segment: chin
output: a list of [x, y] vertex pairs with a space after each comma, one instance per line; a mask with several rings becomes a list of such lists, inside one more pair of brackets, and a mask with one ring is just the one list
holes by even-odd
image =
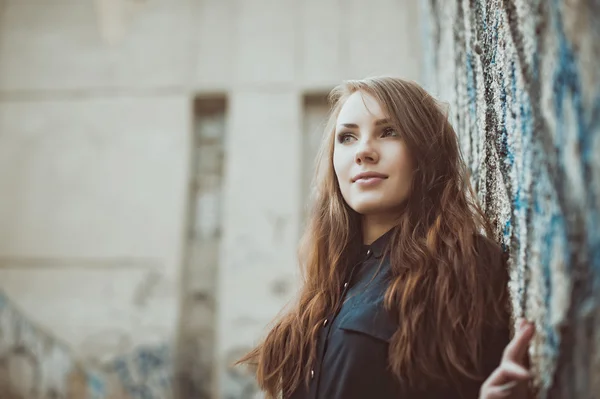
[[[402, 204], [406, 201], [406, 196], [399, 196], [396, 198], [390, 198], [390, 196], [379, 195], [362, 195], [353, 197], [351, 201], [346, 201], [350, 208], [359, 214], [364, 216], [382, 214], [393, 214], [398, 212], [402, 208]], [[376, 193], [368, 193], [372, 194]]]
[[370, 201], [366, 202], [358, 202], [350, 205], [351, 208], [356, 212], [361, 215], [379, 214], [386, 211], [389, 208], [381, 205], [383, 204], [379, 201]]

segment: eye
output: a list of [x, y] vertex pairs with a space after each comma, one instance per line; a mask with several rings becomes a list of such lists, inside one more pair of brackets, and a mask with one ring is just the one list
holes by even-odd
[[337, 139], [339, 143], [344, 144], [349, 142], [353, 137], [350, 133], [346, 132], [342, 132], [338, 134]]
[[382, 133], [382, 137], [399, 137], [399, 135], [395, 129], [391, 127], [388, 127], [384, 129]]

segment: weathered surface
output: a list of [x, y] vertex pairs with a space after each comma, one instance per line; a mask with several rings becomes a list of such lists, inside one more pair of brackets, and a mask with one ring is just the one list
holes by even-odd
[[450, 117], [458, 132], [464, 156], [472, 171], [472, 179], [488, 214], [494, 222], [497, 235], [510, 252], [512, 271], [512, 297], [516, 315], [523, 314], [536, 322], [538, 334], [532, 355], [540, 398], [592, 398], [600, 392], [600, 277], [600, 161], [596, 155], [600, 146], [600, 3], [596, 0], [499, 0], [443, 1], [430, 0], [426, 2], [425, 16], [429, 37], [427, 56], [432, 67], [429, 88], [450, 105]]
[[225, 114], [226, 102], [224, 96], [207, 96], [196, 99], [194, 108], [195, 112], [190, 202], [187, 232], [186, 254], [182, 272], [182, 299], [178, 341], [176, 381], [178, 398], [206, 399], [215, 397], [214, 388], [214, 350], [216, 339], [214, 332], [216, 320], [216, 277], [218, 273], [220, 240], [223, 227], [221, 219], [223, 172], [225, 153]]
[[33, 324], [0, 292], [0, 397], [14, 399], [61, 398], [94, 398], [103, 399], [111, 397], [104, 377], [95, 372], [86, 370], [74, 357], [70, 349]]
[[0, 399], [162, 399], [171, 397], [172, 362], [170, 349], [166, 347], [139, 347], [102, 365], [83, 364], [69, 347], [32, 322], [0, 291]]

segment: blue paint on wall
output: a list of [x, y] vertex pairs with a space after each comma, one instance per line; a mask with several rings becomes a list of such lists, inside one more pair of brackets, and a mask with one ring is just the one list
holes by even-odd
[[161, 345], [156, 347], [141, 347], [129, 354], [120, 357], [109, 364], [107, 369], [116, 374], [123, 386], [125, 391], [131, 399], [159, 399], [165, 397], [169, 397], [172, 383], [172, 372], [171, 353], [169, 348], [165, 345]]
[[[598, 175], [596, 158], [600, 131], [600, 81], [586, 82], [599, 74], [581, 69], [600, 66], [600, 56], [595, 46], [592, 51], [586, 46], [599, 40], [595, 26], [600, 26], [600, 17], [589, 12], [589, 2], [571, 2], [567, 7], [566, 0], [530, 2], [523, 0], [476, 0], [465, 2], [448, 2], [430, 2], [440, 32], [456, 32], [454, 45], [456, 54], [465, 54], [451, 66], [458, 78], [453, 82], [437, 82], [443, 98], [445, 89], [456, 102], [455, 124], [458, 132], [469, 136], [469, 160], [475, 186], [485, 189], [486, 210], [496, 225], [496, 231], [504, 246], [509, 250], [516, 277], [526, 280], [512, 286], [517, 295], [514, 305], [527, 308], [525, 314], [536, 319], [543, 341], [537, 343], [537, 365], [541, 373], [541, 396], [579, 398], [590, 397], [590, 386], [579, 386], [580, 392], [573, 392], [574, 384], [556, 389], [556, 382], [576, 379], [572, 367], [561, 368], [558, 353], [573, 364], [577, 362], [585, 375], [594, 355], [577, 353], [570, 345], [574, 337], [588, 337], [590, 347], [600, 347], [590, 342], [597, 333], [574, 316], [579, 314], [579, 306], [593, 294], [590, 283], [595, 282], [596, 295], [600, 294], [600, 221]], [[448, 7], [461, 10], [454, 19], [447, 20]], [[448, 49], [441, 49], [448, 41], [438, 43], [439, 54], [447, 54]], [[485, 151], [496, 148], [499, 161]], [[586, 51], [586, 64], [581, 64], [581, 51]], [[502, 175], [504, 182], [486, 181]], [[560, 283], [576, 288], [569, 293]], [[486, 142], [483, 147], [479, 143], [483, 137]], [[480, 168], [481, 160], [488, 163]]]
[[[558, 38], [558, 65], [556, 69], [554, 78], [555, 110], [557, 121], [557, 149], [562, 160], [565, 156], [564, 151], [566, 136], [570, 127], [564, 119], [566, 106], [571, 106], [572, 113], [575, 117], [575, 129], [577, 136], [577, 145], [580, 150], [579, 167], [582, 173], [581, 179], [585, 184], [592, 181], [593, 157], [598, 155], [594, 153], [594, 143], [599, 132], [598, 121], [596, 115], [599, 108], [597, 94], [595, 103], [592, 107], [587, 118], [582, 101], [582, 87], [579, 66], [575, 53], [565, 34], [558, 0], [553, 0], [552, 4], [553, 22]], [[594, 280], [596, 285], [600, 284], [600, 214], [595, 205], [597, 200], [595, 190], [589, 188], [586, 192], [586, 204], [587, 212], [585, 219], [587, 257], [591, 267], [595, 272]], [[564, 166], [564, 162], [559, 165]]]
[[87, 373], [87, 385], [90, 397], [90, 399], [104, 399], [108, 395], [108, 391], [106, 383], [102, 377], [93, 373]]

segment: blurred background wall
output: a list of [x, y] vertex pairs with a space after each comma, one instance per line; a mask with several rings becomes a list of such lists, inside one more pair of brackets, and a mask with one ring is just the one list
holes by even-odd
[[325, 94], [342, 80], [386, 73], [422, 81], [422, 35], [418, 0], [407, 0], [0, 0], [0, 382], [4, 388], [3, 398], [170, 398], [174, 390], [182, 398], [259, 398], [251, 378], [241, 369], [229, 369], [229, 364], [252, 346], [278, 311], [291, 299], [298, 284], [295, 253], [303, 221], [312, 164], [327, 109]]
[[303, 224], [314, 156], [328, 108], [325, 96], [341, 80], [385, 73], [415, 80], [446, 102], [480, 198], [511, 258], [511, 290], [515, 313], [535, 320], [539, 333], [532, 351], [539, 398], [595, 398], [600, 389], [600, 243], [598, 135], [600, 127], [600, 6], [597, 0], [344, 0], [0, 0], [0, 397], [9, 399], [68, 398], [217, 398], [238, 399], [261, 397], [245, 370], [227, 367], [263, 335], [267, 324], [293, 296], [299, 281], [294, 254]]
[[600, 391], [600, 160], [600, 2], [593, 0], [512, 0], [439, 1], [425, 1], [426, 64], [430, 69], [427, 86], [439, 96], [449, 102], [451, 121], [460, 134], [461, 145], [485, 210], [495, 223], [496, 233], [510, 253], [512, 272], [511, 288], [515, 313], [536, 321], [538, 331], [532, 354], [539, 398], [599, 398]]

